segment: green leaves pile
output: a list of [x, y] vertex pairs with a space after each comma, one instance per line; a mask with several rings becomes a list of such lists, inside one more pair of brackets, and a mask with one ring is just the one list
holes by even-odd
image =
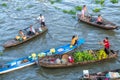
[[107, 58], [107, 56], [105, 52], [103, 51], [105, 50], [100, 49], [102, 50], [95, 51], [89, 50], [81, 52], [80, 51], [73, 54], [73, 55], [75, 62], [83, 62], [90, 61], [99, 60]]

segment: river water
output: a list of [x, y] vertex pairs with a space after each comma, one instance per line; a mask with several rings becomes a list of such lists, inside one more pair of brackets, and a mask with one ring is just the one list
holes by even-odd
[[[0, 0], [0, 51], [4, 53], [0, 56], [0, 63], [4, 63], [17, 59], [21, 57], [28, 56], [33, 52], [38, 53], [40, 52], [51, 48], [60, 46], [70, 42], [72, 35], [76, 34], [79, 35], [79, 38], [83, 38], [86, 40], [85, 44], [80, 47], [80, 50], [93, 49], [99, 49], [103, 47], [97, 43], [99, 42], [97, 41], [101, 41], [105, 38], [104, 37], [108, 36], [111, 43], [111, 48], [116, 50], [120, 50], [119, 43], [120, 45], [120, 30], [111, 30], [109, 31], [101, 29], [82, 23], [78, 23], [77, 18], [73, 18], [72, 15], [63, 13], [62, 10], [65, 9], [67, 10], [72, 9], [76, 6], [86, 4], [88, 8], [90, 14], [92, 14], [96, 17], [99, 13], [105, 18], [108, 20], [113, 22], [119, 26], [120, 24], [120, 17], [119, 19], [120, 13], [120, 2], [116, 4], [113, 4], [108, 1], [110, 0], [105, 0], [105, 6], [102, 7], [98, 4], [95, 4], [93, 1], [89, 0], [64, 0], [60, 3], [56, 3], [52, 4], [48, 1], [42, 0]], [[0, 75], [0, 80], [52, 80], [79, 80], [79, 78], [82, 74], [82, 70], [87, 69], [92, 73], [106, 70], [115, 69], [119, 68], [120, 64], [120, 62], [118, 61], [120, 57], [119, 57], [115, 60], [93, 64], [82, 66], [70, 68], [62, 69], [48, 69], [42, 68], [36, 65], [35, 65], [8, 73], [6, 74]], [[4, 43], [6, 41], [13, 38], [17, 35], [18, 30], [23, 29], [27, 27], [32, 24], [36, 25], [34, 26], [39, 26], [39, 24], [35, 24], [36, 22], [36, 18], [40, 15], [38, 14], [42, 14], [44, 15], [46, 20], [46, 24], [49, 30], [48, 33], [46, 33], [32, 40], [18, 46], [7, 49], [4, 49], [2, 46]], [[95, 13], [91, 11], [96, 7], [100, 7], [103, 9], [98, 13]], [[8, 5], [3, 5], [6, 4]]]

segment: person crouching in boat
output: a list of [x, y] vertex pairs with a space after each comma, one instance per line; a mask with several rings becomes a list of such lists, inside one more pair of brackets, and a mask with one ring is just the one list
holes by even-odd
[[35, 35], [36, 31], [35, 30], [32, 26], [31, 24], [30, 27], [30, 32], [29, 30], [28, 35]]
[[100, 42], [103, 46], [104, 44], [104, 50], [108, 56], [110, 52], [110, 43], [108, 39], [108, 37], [104, 37], [106, 38], [102, 41], [104, 42]]
[[27, 38], [21, 29], [20, 31], [19, 29], [19, 34], [20, 35], [16, 36], [16, 40], [17, 40], [21, 41], [26, 39]]
[[86, 11], [87, 13], [87, 9], [86, 5], [83, 5], [83, 7], [81, 13], [81, 18], [84, 19], [85, 17]]
[[103, 20], [101, 16], [102, 15], [98, 15], [97, 22], [97, 24], [101, 24], [99, 25], [103, 24]]
[[78, 36], [77, 35], [73, 35], [72, 38], [70, 47], [75, 46], [77, 44]]

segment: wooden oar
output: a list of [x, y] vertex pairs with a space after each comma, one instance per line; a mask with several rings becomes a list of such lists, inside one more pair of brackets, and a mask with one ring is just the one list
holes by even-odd
[[47, 32], [50, 38], [53, 39], [53, 38], [49, 32]]
[[[25, 30], [26, 32], [26, 30], [30, 28], [31, 27], [26, 27], [28, 28], [22, 29]], [[38, 23], [38, 22], [38, 21], [33, 24], [34, 25]]]
[[120, 28], [120, 26], [117, 26], [116, 30], [119, 30]]

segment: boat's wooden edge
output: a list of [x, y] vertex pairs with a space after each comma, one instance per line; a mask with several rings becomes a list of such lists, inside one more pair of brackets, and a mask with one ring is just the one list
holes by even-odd
[[[85, 22], [83, 22], [89, 24], [89, 25], [97, 26], [98, 28], [102, 28], [107, 30], [114, 30], [114, 29], [118, 29], [118, 26], [115, 25], [114, 23], [111, 22], [112, 24], [114, 24], [113, 26], [110, 27], [105, 27], [104, 25], [93, 24], [92, 22], [89, 22], [88, 20], [85, 20], [80, 18], [80, 14], [77, 14], [77, 16], [79, 21]], [[107, 21], [107, 20], [106, 20]], [[110, 21], [109, 22], [110, 22]]]
[[[30, 40], [35, 37], [42, 34], [47, 31], [49, 30], [47, 29], [49, 28], [45, 27], [42, 32], [39, 33], [34, 35], [34, 36], [31, 37], [21, 42], [19, 42], [15, 44], [8, 46], [7, 47], [4, 43], [3, 46], [5, 48], [14, 47], [15, 46], [23, 43]], [[13, 38], [13, 40], [14, 40], [14, 39]]]
[[110, 56], [107, 58], [99, 60], [92, 61], [80, 62], [75, 63], [63, 64], [47, 64], [43, 62], [39, 61], [38, 62], [41, 67], [48, 68], [52, 68], [50, 69], [54, 68], [52, 69], [57, 68], [64, 68], [69, 67], [78, 66], [87, 65], [99, 62], [108, 61], [114, 59], [112, 58], [117, 58], [118, 54], [118, 52], [116, 52], [116, 53], [111, 56]]
[[[100, 72], [89, 74], [89, 77], [88, 78], [84, 78], [84, 74], [78, 79], [83, 80], [97, 80], [94, 78], [100, 77], [98, 78], [103, 78], [102, 80], [106, 80], [104, 78], [107, 78], [105, 75], [109, 72], [120, 72], [120, 69], [116, 69], [114, 70], [107, 70], [103, 72], [100, 71]], [[112, 78], [109, 80], [120, 80], [120, 78]]]

